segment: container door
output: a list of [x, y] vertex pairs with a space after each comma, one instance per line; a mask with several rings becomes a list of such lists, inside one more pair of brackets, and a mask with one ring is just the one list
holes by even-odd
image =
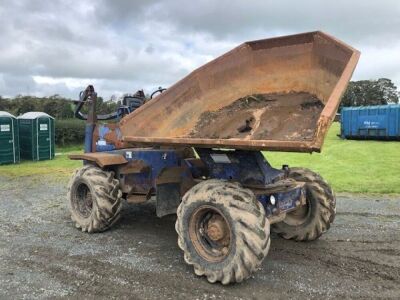
[[5, 163], [16, 163], [16, 153], [14, 137], [14, 126], [12, 118], [2, 117], [0, 120], [0, 164]]
[[51, 159], [52, 154], [51, 151], [52, 151], [51, 147], [52, 141], [51, 126], [50, 119], [48, 118], [38, 118], [37, 121], [37, 146], [38, 144], [37, 153], [37, 158], [38, 160], [42, 160]]

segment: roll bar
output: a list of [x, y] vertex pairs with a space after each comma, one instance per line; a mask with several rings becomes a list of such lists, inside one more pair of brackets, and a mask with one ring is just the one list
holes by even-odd
[[[75, 112], [74, 114], [76, 118], [83, 120], [88, 120], [92, 122], [94, 122], [97, 120], [111, 120], [115, 119], [119, 117], [119, 113], [117, 112], [112, 113], [108, 114], [98, 115], [95, 114], [95, 108], [97, 100], [97, 94], [94, 89], [93, 85], [88, 85], [86, 89], [85, 90], [80, 92], [79, 97], [79, 101], [73, 101], [76, 105]], [[89, 114], [85, 114], [80, 111], [85, 103], [88, 103], [91, 107], [93, 109], [89, 109]], [[94, 115], [90, 116], [91, 112], [91, 110], [93, 114]]]

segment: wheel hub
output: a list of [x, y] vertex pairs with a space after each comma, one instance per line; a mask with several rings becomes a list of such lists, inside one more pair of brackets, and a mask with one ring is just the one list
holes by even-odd
[[214, 215], [210, 220], [207, 225], [207, 230], [206, 232], [209, 238], [214, 241], [219, 241], [226, 237], [228, 233], [228, 229], [225, 222], [222, 217], [218, 215]]
[[226, 219], [220, 211], [214, 207], [205, 205], [198, 208], [192, 215], [189, 224], [189, 235], [198, 254], [208, 261], [213, 262], [217, 262], [223, 260], [229, 252], [231, 240], [231, 230]]

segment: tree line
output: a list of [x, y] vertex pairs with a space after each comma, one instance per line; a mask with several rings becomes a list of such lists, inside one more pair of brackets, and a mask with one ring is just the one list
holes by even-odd
[[[47, 113], [56, 119], [70, 119], [74, 117], [74, 110], [75, 106], [72, 100], [58, 95], [54, 95], [49, 97], [24, 96], [20, 95], [14, 98], [2, 98], [0, 95], [0, 111], [6, 111], [16, 116], [32, 111], [38, 111]], [[112, 101], [104, 101], [102, 97], [98, 97], [97, 102], [97, 111], [102, 114], [107, 114], [116, 111], [119, 103]]]
[[[74, 110], [75, 106], [72, 100], [56, 95], [48, 97], [20, 96], [9, 99], [0, 97], [0, 111], [6, 111], [16, 116], [18, 116], [31, 111], [37, 111], [44, 112], [55, 118], [55, 140], [57, 145], [60, 146], [75, 144], [83, 144], [84, 138], [85, 122], [74, 118]], [[102, 114], [107, 114], [115, 111], [120, 104], [113, 101], [104, 101], [102, 97], [98, 97], [97, 102], [97, 111]], [[83, 112], [87, 112], [87, 108], [83, 107]]]
[[394, 104], [399, 102], [399, 98], [400, 94], [395, 85], [390, 79], [385, 78], [381, 78], [376, 80], [368, 80], [352, 81], [350, 82], [342, 99], [341, 103], [341, 107], [358, 106], [379, 105]]
[[[385, 78], [381, 78], [376, 80], [369, 80], [351, 81], [348, 86], [342, 98], [341, 107], [375, 105], [383, 105], [393, 103], [398, 103], [400, 94], [395, 85], [390, 79]], [[33, 111], [39, 111], [47, 113], [57, 119], [71, 119], [74, 115], [74, 105], [71, 99], [65, 98], [59, 95], [55, 95], [48, 97], [44, 97], [24, 96], [20, 95], [14, 98], [2, 98], [0, 95], [0, 111], [6, 111], [18, 116], [26, 112]], [[104, 101], [102, 97], [98, 97], [97, 106], [97, 112], [100, 114], [108, 114], [116, 111], [121, 102], [111, 101]]]

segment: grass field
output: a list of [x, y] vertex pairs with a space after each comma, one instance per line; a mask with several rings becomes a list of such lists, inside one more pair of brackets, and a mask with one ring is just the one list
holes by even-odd
[[[342, 140], [336, 136], [341, 128], [338, 123], [334, 123], [329, 132], [322, 153], [307, 154], [276, 152], [263, 152], [273, 166], [278, 167], [284, 164], [309, 168], [321, 174], [332, 185], [336, 192], [371, 193], [400, 194], [400, 142], [358, 141]], [[17, 165], [0, 166], [0, 174], [13, 177], [35, 175], [50, 175], [55, 178], [67, 178], [77, 168], [81, 166], [81, 161], [72, 161], [67, 158], [67, 154], [82, 151], [80, 145], [56, 149], [57, 154], [55, 160], [39, 162], [23, 162]]]
[[34, 175], [51, 175], [56, 178], [70, 176], [74, 169], [78, 168], [83, 164], [79, 161], [73, 161], [68, 159], [67, 155], [70, 153], [77, 153], [82, 152], [83, 146], [67, 146], [69, 147], [60, 148], [56, 147], [56, 155], [54, 160], [50, 160], [37, 162], [31, 161], [23, 161], [19, 164], [11, 165], [6, 165], [0, 166], [0, 175], [4, 175], [10, 177], [14, 177]]
[[400, 142], [378, 141], [365, 141], [343, 140], [336, 136], [340, 131], [340, 123], [333, 123], [325, 142], [322, 153], [305, 154], [295, 153], [271, 152], [263, 152], [273, 166], [278, 167], [283, 164], [287, 164], [290, 166], [299, 166], [309, 168], [321, 174], [333, 187], [338, 192], [375, 193], [400, 194]]

